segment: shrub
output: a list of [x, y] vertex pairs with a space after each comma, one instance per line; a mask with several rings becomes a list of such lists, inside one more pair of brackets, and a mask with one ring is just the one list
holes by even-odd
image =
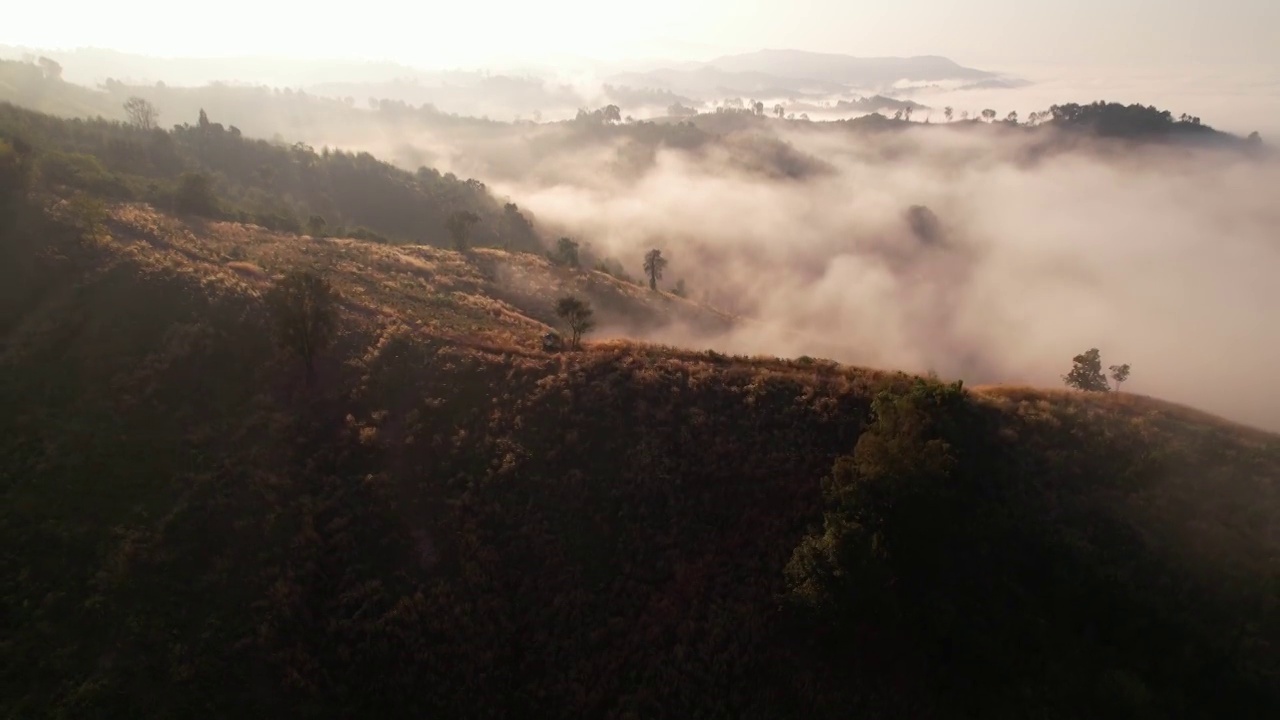
[[177, 212], [207, 217], [216, 217], [219, 213], [219, 206], [216, 196], [214, 195], [210, 178], [206, 174], [189, 172], [182, 175], [175, 191], [174, 202]]

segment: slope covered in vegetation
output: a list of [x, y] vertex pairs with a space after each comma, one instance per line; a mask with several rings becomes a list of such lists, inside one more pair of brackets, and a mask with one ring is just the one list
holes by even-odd
[[479, 180], [465, 180], [424, 167], [412, 174], [380, 161], [369, 154], [315, 149], [302, 143], [287, 145], [247, 139], [236, 127], [225, 127], [201, 115], [196, 125], [181, 124], [168, 131], [101, 120], [63, 120], [0, 103], [0, 132], [41, 150], [34, 171], [44, 182], [115, 200], [142, 200], [157, 206], [217, 218], [239, 219], [282, 230], [351, 235], [403, 242], [450, 245], [445, 221], [454, 212], [473, 212], [480, 220], [471, 241], [479, 245], [538, 251], [542, 246], [531, 224], [515, 204], [496, 200]]
[[[489, 250], [462, 252], [288, 234], [239, 223], [174, 217], [137, 204], [104, 205], [28, 183], [46, 151], [6, 138], [0, 146], [0, 338], [0, 714], [13, 717], [850, 717], [1268, 717], [1280, 709], [1280, 524], [1280, 439], [1141, 397], [962, 387], [805, 359], [744, 358], [611, 341], [550, 355], [537, 346], [555, 294], [571, 287], [624, 319], [677, 312], [718, 323], [715, 313], [601, 275], [553, 268], [537, 256]], [[338, 332], [308, 387], [297, 361], [277, 351], [264, 294], [277, 274], [301, 266], [325, 272], [341, 296]]]

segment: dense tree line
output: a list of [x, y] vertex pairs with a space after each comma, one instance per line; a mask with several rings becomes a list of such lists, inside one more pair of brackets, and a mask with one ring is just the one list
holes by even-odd
[[478, 219], [468, 238], [477, 245], [536, 251], [543, 247], [530, 221], [515, 204], [496, 200], [481, 181], [462, 179], [424, 167], [413, 173], [402, 171], [367, 154], [313, 148], [301, 143], [289, 146], [245, 138], [236, 127], [225, 127], [203, 115], [196, 125], [180, 124], [168, 131], [145, 127], [153, 121], [143, 104], [136, 108], [140, 118], [129, 124], [97, 120], [63, 120], [0, 104], [0, 131], [37, 149], [36, 176], [40, 182], [84, 191], [115, 200], [144, 200], [163, 208], [213, 217], [243, 220], [286, 231], [301, 232], [314, 216], [333, 234], [442, 245], [450, 243], [447, 220], [456, 213], [469, 213]]
[[1103, 137], [1138, 138], [1177, 138], [1182, 137], [1220, 142], [1227, 141], [1241, 142], [1241, 138], [1217, 131], [1201, 122], [1201, 118], [1184, 113], [1175, 118], [1171, 111], [1136, 103], [1128, 105], [1112, 102], [1097, 101], [1088, 104], [1070, 103], [1051, 106], [1047, 113], [1054, 126], [1071, 130], [1082, 130]]

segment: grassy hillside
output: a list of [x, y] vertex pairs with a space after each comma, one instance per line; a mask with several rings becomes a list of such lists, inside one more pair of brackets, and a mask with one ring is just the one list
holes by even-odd
[[555, 299], [566, 294], [577, 294], [592, 303], [600, 328], [617, 333], [639, 332], [675, 319], [709, 331], [724, 331], [733, 319], [715, 310], [666, 293], [656, 292], [598, 271], [557, 266], [541, 255], [480, 248], [465, 253], [422, 245], [392, 245], [348, 238], [300, 236], [268, 230], [258, 225], [168, 216], [140, 203], [111, 206], [103, 222], [102, 247], [157, 265], [220, 279], [258, 294], [269, 288], [272, 277], [301, 266], [322, 271], [345, 298], [347, 312], [473, 343], [485, 339], [514, 348], [537, 346], [540, 334], [562, 326], [554, 311]]
[[[707, 309], [595, 273], [555, 268], [535, 254], [452, 250], [283, 233], [237, 222], [175, 217], [136, 203], [102, 205], [23, 182], [40, 158], [6, 139], [0, 162], [0, 490], [0, 715], [8, 717], [828, 717], [993, 718], [1272, 717], [1280, 707], [1280, 438], [1140, 396], [966, 388], [806, 359], [745, 358], [602, 339], [577, 352], [546, 354], [537, 345], [555, 295], [570, 288], [591, 299], [605, 326], [638, 327], [673, 313], [712, 326], [727, 320]], [[325, 272], [341, 295], [339, 331], [309, 388], [299, 362], [278, 351], [264, 294], [277, 274], [302, 266]]]

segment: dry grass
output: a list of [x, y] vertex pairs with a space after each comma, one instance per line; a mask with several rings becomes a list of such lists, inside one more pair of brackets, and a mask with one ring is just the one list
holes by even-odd
[[1060, 416], [1064, 414], [1103, 414], [1160, 427], [1164, 433], [1190, 429], [1208, 430], [1254, 446], [1269, 446], [1280, 442], [1280, 435], [1242, 424], [1187, 406], [1143, 395], [1122, 392], [1100, 393], [1088, 393], [1059, 388], [1039, 388], [1027, 386], [989, 385], [972, 388], [976, 395], [990, 403], [1025, 416]]
[[[540, 356], [538, 336], [557, 323], [552, 307], [557, 296], [574, 292], [591, 300], [601, 325], [638, 330], [674, 319], [710, 327], [727, 325], [733, 319], [713, 309], [663, 293], [656, 293], [596, 271], [575, 271], [553, 265], [543, 256], [484, 248], [465, 253], [425, 246], [389, 245], [344, 238], [313, 238], [269, 231], [258, 226], [228, 222], [188, 221], [168, 216], [140, 203], [112, 206], [104, 248], [130, 258], [147, 270], [195, 276], [210, 293], [262, 293], [273, 276], [298, 266], [323, 270], [343, 295], [350, 320], [374, 327], [404, 327], [465, 350], [500, 356]], [[978, 398], [1024, 417], [1057, 423], [1068, 417], [1100, 414], [1169, 432], [1204, 427], [1254, 445], [1276, 443], [1278, 436], [1176, 404], [1129, 393], [1090, 394], [1065, 390], [999, 385], [973, 388]], [[582, 358], [679, 365], [802, 380], [842, 383], [860, 392], [909, 379], [900, 373], [848, 367], [829, 361], [736, 356], [640, 343], [622, 338], [588, 340]]]
[[215, 291], [260, 293], [273, 277], [291, 268], [306, 267], [324, 271], [342, 294], [351, 318], [378, 323], [398, 323], [446, 338], [464, 338], [471, 344], [530, 349], [538, 346], [538, 336], [557, 324], [553, 306], [556, 297], [571, 292], [585, 296], [594, 306], [601, 325], [642, 328], [677, 316], [688, 322], [727, 325], [727, 316], [705, 307], [661, 293], [653, 293], [597, 272], [560, 269], [538, 255], [480, 248], [466, 254], [427, 246], [389, 245], [344, 238], [316, 238], [279, 233], [243, 223], [184, 220], [163, 214], [142, 203], [112, 206], [103, 248], [149, 268], [196, 276]]

